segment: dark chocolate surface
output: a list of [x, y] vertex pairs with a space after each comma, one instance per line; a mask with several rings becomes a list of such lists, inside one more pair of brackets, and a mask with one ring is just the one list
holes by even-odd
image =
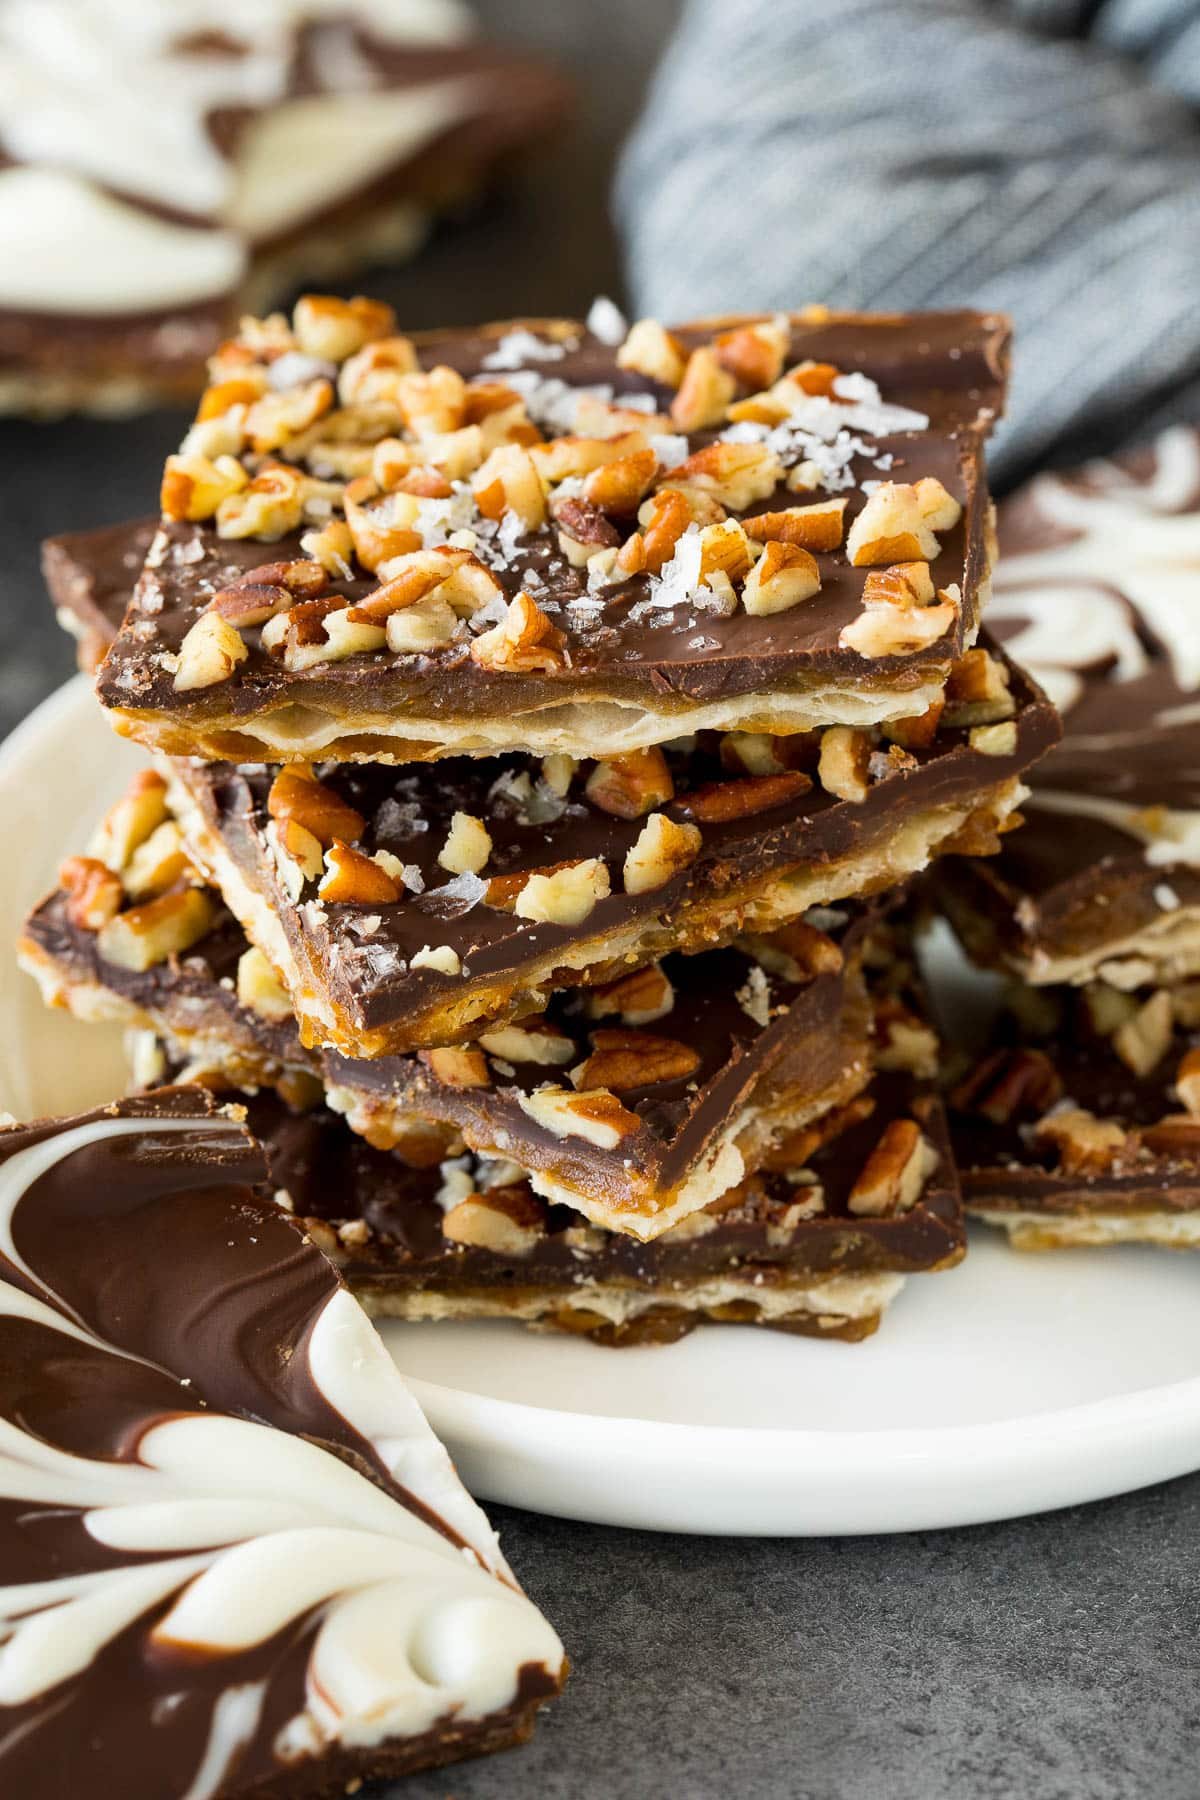
[[42, 546], [42, 574], [55, 611], [69, 620], [78, 640], [78, 658], [81, 669], [89, 673], [97, 667], [116, 633], [157, 526], [156, 518], [114, 525], [94, 530], [70, 532], [46, 539]]
[[[593, 935], [609, 935], [638, 920], [671, 919], [741, 889], [753, 891], [790, 870], [818, 867], [884, 843], [905, 813], [964, 803], [1028, 767], [1056, 739], [1057, 719], [1039, 692], [1014, 670], [1014, 692], [1019, 701], [1016, 748], [998, 757], [971, 748], [966, 730], [940, 730], [931, 749], [913, 752], [913, 765], [876, 780], [862, 803], [837, 800], [816, 782], [796, 800], [723, 823], [704, 823], [698, 861], [658, 889], [635, 896], [622, 892], [621, 867], [644, 822], [619, 820], [584, 801], [582, 777], [577, 777], [566, 808], [543, 823], [525, 824], [509, 799], [512, 778], [538, 773], [528, 759], [456, 760], [408, 770], [345, 763], [323, 770], [322, 780], [368, 820], [363, 849], [388, 849], [404, 864], [415, 864], [425, 888], [385, 907], [316, 901], [312, 883], [298, 909], [284, 891], [264, 835], [273, 771], [267, 768], [180, 761], [177, 773], [243, 877], [273, 907], [299, 965], [327, 992], [353, 1029], [395, 1033], [397, 1049], [431, 1039], [423, 1015], [474, 986], [510, 983], [521, 969]], [[601, 856], [608, 865], [613, 892], [598, 903], [582, 927], [524, 920], [488, 905], [438, 901], [448, 878], [435, 862], [456, 809], [482, 817], [495, 845], [485, 875], [533, 871], [557, 862]], [[677, 791], [667, 815], [686, 820], [688, 791], [731, 776], [704, 743], [689, 752], [669, 754]], [[413, 955], [426, 945], [450, 944], [469, 974], [456, 976], [410, 966]]]
[[[569, 663], [554, 673], [492, 674], [471, 661], [466, 641], [424, 657], [377, 651], [291, 673], [261, 647], [259, 627], [245, 628], [249, 657], [228, 681], [179, 695], [160, 656], [173, 654], [214, 592], [257, 563], [300, 556], [299, 533], [268, 549], [255, 541], [224, 542], [207, 526], [172, 525], [164, 554], [146, 566], [129, 630], [120, 635], [98, 683], [103, 702], [132, 716], [165, 714], [182, 728], [217, 716], [249, 725], [254, 715], [292, 701], [329, 710], [353, 733], [356, 720], [408, 709], [425, 718], [514, 715], [560, 695], [565, 685], [581, 700], [612, 694], [675, 706], [810, 683], [836, 674], [868, 690], [879, 678], [909, 686], [957, 655], [976, 620], [975, 595], [984, 573], [985, 494], [980, 435], [1002, 404], [1008, 332], [1000, 319], [971, 313], [806, 321], [797, 315], [786, 365], [808, 358], [879, 379], [885, 403], [908, 405], [929, 417], [929, 429], [865, 439], [871, 453], [853, 458], [846, 516], [850, 522], [865, 503], [861, 480], [937, 478], [966, 507], [961, 523], [940, 537], [942, 552], [931, 567], [936, 585], [959, 584], [965, 602], [957, 626], [937, 643], [905, 656], [870, 660], [838, 644], [839, 632], [859, 614], [867, 569], [850, 567], [844, 551], [820, 554], [821, 593], [784, 613], [760, 618], [740, 608], [727, 619], [688, 603], [639, 619], [628, 615], [650, 590], [644, 576], [605, 591], [598, 623], [568, 630]], [[602, 385], [623, 402], [638, 394], [665, 408], [671, 390], [615, 364], [615, 351], [577, 325], [561, 359], [521, 356], [523, 370], [572, 388]], [[556, 608], [586, 591], [586, 573], [568, 567], [551, 532], [544, 532], [494, 561], [494, 572], [510, 597], [525, 586]], [[471, 332], [424, 334], [416, 344], [422, 367], [448, 365], [466, 376], [505, 381], [511, 371], [483, 367], [507, 328], [498, 326]], [[798, 498], [781, 485], [774, 497], [747, 509], [754, 513], [796, 503]], [[331, 581], [329, 591], [359, 598], [378, 583]], [[681, 329], [689, 345], [711, 336], [711, 327]], [[708, 431], [691, 435], [692, 450], [713, 437]]]
[[[26, 1800], [119, 1788], [124, 1800], [157, 1800], [182, 1791], [206, 1767], [205, 1794], [317, 1796], [339, 1790], [356, 1775], [421, 1767], [520, 1735], [535, 1705], [558, 1685], [546, 1667], [522, 1667], [511, 1703], [475, 1725], [444, 1720], [406, 1741], [401, 1731], [377, 1750], [341, 1747], [285, 1763], [275, 1747], [280, 1731], [310, 1704], [305, 1685], [323, 1610], [306, 1606], [241, 1649], [155, 1637], [170, 1601], [230, 1543], [249, 1541], [232, 1518], [246, 1485], [213, 1461], [193, 1492], [185, 1459], [152, 1486], [153, 1434], [189, 1418], [220, 1426], [219, 1414], [293, 1434], [359, 1472], [462, 1555], [466, 1539], [393, 1475], [382, 1453], [323, 1392], [308, 1351], [312, 1332], [340, 1287], [330, 1264], [279, 1208], [257, 1197], [267, 1171], [260, 1151], [235, 1122], [209, 1127], [214, 1112], [200, 1092], [181, 1090], [129, 1101], [81, 1119], [15, 1127], [0, 1136], [6, 1178], [27, 1182], [9, 1202], [7, 1251], [0, 1259], [0, 1405], [13, 1455], [0, 1508], [0, 1568], [7, 1639], [3, 1675], [31, 1691], [0, 1706], [0, 1785]], [[92, 1611], [97, 1647], [89, 1657], [83, 1610], [79, 1662], [47, 1687], [38, 1684], [59, 1663], [22, 1637], [21, 1615], [53, 1620], [55, 1607], [91, 1595], [121, 1608], [115, 1621]], [[145, 1119], [131, 1133], [87, 1138], [51, 1164], [19, 1173], [22, 1159], [79, 1127], [107, 1126], [115, 1119]], [[141, 1606], [106, 1585], [160, 1568], [165, 1580]], [[223, 1499], [231, 1509], [213, 1549], [194, 1513]], [[242, 1691], [246, 1727], [231, 1734], [216, 1723]], [[154, 1502], [170, 1509], [178, 1492], [178, 1513], [160, 1538]], [[128, 1519], [129, 1538], [91, 1524], [105, 1516]], [[147, 1455], [146, 1485], [137, 1493], [113, 1483], [132, 1481]], [[48, 1462], [40, 1480], [39, 1458], [63, 1453], [77, 1462]], [[152, 1502], [143, 1523], [136, 1498]]]

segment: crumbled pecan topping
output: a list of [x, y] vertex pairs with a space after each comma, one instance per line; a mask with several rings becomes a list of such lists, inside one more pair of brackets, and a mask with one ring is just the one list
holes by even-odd
[[607, 1089], [617, 1093], [683, 1079], [693, 1074], [700, 1064], [699, 1054], [689, 1046], [676, 1040], [635, 1029], [600, 1028], [592, 1032], [592, 1052], [571, 1075], [577, 1089]]

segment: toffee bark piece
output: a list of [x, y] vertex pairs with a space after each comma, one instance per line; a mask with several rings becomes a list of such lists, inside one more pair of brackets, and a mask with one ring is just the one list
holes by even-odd
[[856, 1094], [868, 1079], [870, 1017], [857, 962], [870, 915], [834, 914], [751, 953], [731, 947], [629, 973], [607, 989], [554, 996], [544, 1013], [486, 1034], [478, 1044], [368, 1062], [303, 1049], [277, 982], [214, 899], [210, 929], [187, 948], [140, 969], [112, 961], [105, 932], [80, 918], [78, 895], [65, 889], [50, 897], [27, 922], [18, 954], [49, 1002], [86, 1019], [106, 1018], [157, 1032], [178, 1075], [246, 1087], [270, 1086], [296, 1106], [311, 1105], [322, 1092], [371, 1141], [425, 1167], [466, 1145], [520, 1163], [541, 1193], [570, 1202], [603, 1224], [651, 1237], [733, 1187], [788, 1135]]
[[[974, 639], [992, 556], [981, 441], [1004, 400], [1008, 322], [982, 314], [838, 315], [817, 308], [788, 317], [709, 320], [665, 335], [669, 356], [648, 356], [636, 328], [619, 348], [576, 321], [532, 320], [409, 338], [349, 328], [316, 357], [296, 352], [307, 336], [302, 301], [292, 324], [249, 325], [215, 360], [201, 415], [163, 479], [164, 522], [98, 686], [117, 729], [163, 751], [212, 759], [420, 761], [461, 754], [623, 755], [701, 727], [776, 733], [913, 716], [937, 701], [951, 665]], [[203, 655], [211, 606], [231, 617], [227, 594], [268, 564], [315, 563], [322, 591], [241, 616], [226, 660]]]
[[312, 1799], [522, 1740], [566, 1673], [558, 1638], [516, 1586], [484, 1517], [466, 1493], [375, 1333], [323, 1254], [265, 1194], [267, 1163], [244, 1129], [196, 1091], [170, 1090], [71, 1119], [14, 1126], [0, 1134], [3, 1507], [0, 1511], [0, 1774], [5, 1792], [36, 1800], [110, 1788], [115, 1770], [124, 1800], [201, 1791], [217, 1800], [253, 1795]]
[[[693, 1215], [649, 1243], [597, 1228], [571, 1207], [537, 1197], [513, 1165], [467, 1156], [421, 1172], [354, 1136], [336, 1116], [321, 1108], [298, 1117], [269, 1095], [249, 1101], [251, 1116], [270, 1158], [272, 1178], [372, 1315], [412, 1320], [499, 1318], [579, 1335], [613, 1346], [672, 1341], [702, 1323], [760, 1325], [808, 1336], [858, 1340], [873, 1332], [907, 1275], [952, 1267], [966, 1248], [957, 1183], [938, 1103], [900, 1076], [879, 1077], [870, 1093], [794, 1140], [790, 1153], [804, 1161], [752, 1177], [711, 1209]], [[851, 1194], [891, 1121], [909, 1120], [937, 1156], [908, 1206], [876, 1215], [855, 1211]]]
[[[243, 7], [226, 0], [192, 9], [185, 24], [145, 0], [83, 9], [68, 0], [40, 0], [36, 8], [7, 7], [0, 19], [0, 47], [11, 75], [0, 108], [0, 221], [10, 253], [0, 277], [0, 410], [44, 415], [73, 410], [113, 413], [196, 396], [207, 360], [247, 312], [259, 311], [306, 279], [346, 277], [359, 267], [404, 259], [419, 249], [432, 219], [468, 199], [518, 150], [557, 131], [567, 110], [566, 84], [546, 65], [472, 40], [468, 13], [456, 3], [408, 8], [371, 0]], [[74, 262], [45, 246], [75, 245]]]
[[[364, 1135], [378, 1144], [402, 1143], [412, 1113], [454, 1128], [471, 1148], [519, 1163], [542, 1196], [570, 1204], [596, 1223], [647, 1240], [720, 1198], [789, 1134], [847, 1100], [869, 1079], [868, 1012], [856, 965], [857, 925], [846, 934], [851, 967], [846, 975], [833, 938], [812, 929], [819, 959], [783, 974], [767, 949], [763, 962], [733, 947], [692, 957], [671, 956], [610, 988], [553, 999], [544, 1014], [483, 1034], [482, 1079], [458, 1081], [454, 1050], [364, 1061], [325, 1052], [323, 1066], [328, 1100]], [[640, 991], [665, 982], [667, 998], [641, 1001]], [[625, 1023], [661, 1006], [666, 1010], [648, 1023]]]
[[42, 547], [42, 573], [59, 622], [76, 641], [79, 669], [90, 674], [99, 666], [120, 625], [133, 588], [157, 529], [157, 519], [62, 534], [45, 540]]
[[1195, 1079], [1200, 1066], [1200, 983], [1128, 994], [1097, 980], [1084, 988], [1017, 992], [995, 1023], [992, 1039], [974, 1058], [950, 1095], [951, 1128], [967, 1211], [1007, 1231], [1014, 1247], [1031, 1250], [1142, 1241], [1172, 1248], [1200, 1247], [1200, 1096]]
[[[854, 738], [853, 769], [861, 763], [861, 787], [844, 783], [826, 740], [753, 741], [780, 776], [747, 775], [743, 738], [710, 739], [665, 754], [671, 797], [655, 808], [681, 840], [664, 842], [644, 816], [622, 817], [598, 804], [588, 765], [574, 773], [512, 759], [484, 764], [470, 759], [406, 771], [357, 764], [324, 768], [319, 788], [292, 789], [272, 769], [177, 760], [170, 771], [172, 798], [192, 852], [292, 995], [304, 1037], [362, 1058], [474, 1038], [486, 1025], [541, 1008], [548, 992], [568, 985], [595, 984], [674, 948], [695, 951], [746, 931], [770, 932], [814, 907], [897, 885], [943, 850], [994, 848], [1023, 793], [1022, 774], [1055, 740], [1058, 720], [1039, 692], [1013, 668], [1011, 734], [1004, 745], [981, 748], [971, 728], [942, 725], [908, 752], [874, 732]], [[321, 898], [325, 867], [318, 852], [307, 873], [283, 840], [290, 819], [324, 830], [325, 793], [352, 810], [355, 849], [384, 859], [404, 891], [381, 905], [371, 876], [363, 900]], [[490, 845], [486, 862], [454, 875], [440, 862], [457, 813], [482, 823]], [[582, 895], [546, 887], [557, 874], [582, 867], [595, 878]]]
[[1196, 564], [1200, 551], [1200, 433], [1180, 426], [1118, 463], [1093, 463], [1071, 475], [1041, 475], [1001, 509], [1002, 557], [988, 625], [1063, 709], [1064, 741], [1031, 776], [1025, 826], [994, 859], [942, 864], [941, 899], [973, 957], [1005, 966], [1036, 985], [1087, 981], [1099, 975], [1124, 987], [1179, 980], [1200, 973], [1200, 638], [1197, 633]]

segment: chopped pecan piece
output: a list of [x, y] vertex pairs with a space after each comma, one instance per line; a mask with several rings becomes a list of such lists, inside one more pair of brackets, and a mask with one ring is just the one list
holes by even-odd
[[617, 547], [621, 541], [619, 533], [594, 503], [584, 498], [570, 496], [552, 501], [551, 510], [558, 527], [558, 545], [572, 567], [584, 567], [597, 550]]
[[839, 644], [868, 659], [911, 653], [935, 642], [954, 626], [960, 614], [960, 601], [956, 588], [940, 590], [937, 603], [927, 606], [900, 607], [888, 604], [868, 606], [839, 633]]
[[918, 1201], [926, 1183], [938, 1164], [938, 1155], [913, 1119], [893, 1119], [887, 1124], [881, 1137], [851, 1188], [847, 1203], [849, 1210], [856, 1215], [885, 1216], [910, 1210]]
[[239, 1003], [260, 1016], [272, 1022], [281, 1022], [292, 1017], [292, 1007], [290, 997], [263, 952], [253, 945], [242, 954], [237, 965], [236, 990]]
[[638, 1117], [623, 1106], [615, 1094], [600, 1090], [578, 1093], [561, 1087], [547, 1086], [527, 1095], [518, 1093], [518, 1103], [528, 1116], [558, 1137], [578, 1136], [602, 1149], [613, 1150], [639, 1126]]
[[836, 797], [858, 804], [866, 799], [870, 788], [868, 773], [872, 746], [869, 736], [863, 731], [853, 727], [838, 725], [826, 729], [822, 734], [818, 773], [821, 786]]
[[279, 770], [268, 793], [267, 807], [270, 817], [284, 824], [295, 822], [326, 848], [336, 840], [349, 843], [361, 837], [365, 829], [365, 821], [362, 815], [331, 788], [319, 780], [307, 765], [287, 765]]
[[493, 628], [472, 640], [470, 654], [473, 661], [491, 672], [556, 672], [568, 666], [565, 632], [557, 628], [526, 592], [521, 592], [511, 601], [504, 619]]
[[307, 432], [334, 406], [334, 388], [328, 379], [321, 377], [294, 388], [278, 392], [267, 392], [249, 407], [243, 426], [255, 455], [264, 455], [283, 448]]
[[689, 356], [682, 380], [671, 404], [671, 418], [679, 430], [688, 433], [719, 424], [724, 420], [725, 410], [735, 396], [736, 384], [732, 376], [723, 369], [712, 346], [701, 346]]
[[356, 556], [364, 568], [373, 572], [392, 559], [421, 549], [424, 540], [414, 526], [420, 502], [415, 497], [398, 493], [382, 494], [373, 478], [361, 477], [346, 485], [343, 497], [346, 524], [351, 536]]
[[217, 591], [209, 605], [234, 627], [254, 626], [291, 607], [296, 601], [316, 598], [324, 592], [328, 583], [327, 571], [315, 559], [265, 564], [248, 572], [233, 584]]
[[685, 1079], [700, 1066], [699, 1053], [679, 1041], [638, 1030], [602, 1028], [592, 1033], [592, 1053], [571, 1075], [577, 1089], [604, 1089], [622, 1092]]
[[343, 362], [338, 379], [339, 398], [344, 406], [383, 403], [396, 410], [403, 379], [416, 371], [418, 366], [415, 348], [407, 337], [390, 335], [369, 342]]
[[579, 925], [590, 915], [599, 901], [607, 897], [611, 889], [607, 867], [601, 859], [593, 858], [569, 864], [552, 874], [534, 873], [527, 877], [515, 899], [513, 909], [516, 915], [537, 922], [546, 922], [569, 926]]
[[935, 739], [944, 709], [944, 701], [939, 699], [932, 702], [928, 708], [921, 714], [884, 723], [881, 728], [883, 735], [910, 752], [931, 747]]
[[947, 678], [945, 724], [954, 727], [971, 727], [1010, 719], [1016, 710], [1016, 704], [1011, 692], [1009, 673], [1005, 666], [985, 649], [976, 647], [969, 650], [953, 665]]
[[705, 446], [665, 475], [662, 485], [698, 491], [730, 511], [741, 512], [756, 502], [768, 499], [783, 476], [783, 466], [775, 451], [760, 443], [744, 444], [718, 440]]
[[864, 585], [862, 599], [865, 606], [894, 606], [903, 610], [931, 605], [935, 598], [935, 589], [928, 563], [919, 561], [900, 564], [881, 569], [873, 568], [868, 572]]
[[1014, 754], [1017, 746], [1017, 729], [1015, 721], [1009, 720], [990, 725], [975, 726], [970, 729], [968, 739], [970, 749], [985, 755], [1001, 757]]
[[674, 785], [663, 751], [656, 746], [596, 764], [585, 785], [585, 793], [593, 805], [614, 816], [629, 820], [641, 817], [671, 800], [674, 795]]
[[191, 870], [191, 864], [184, 845], [179, 825], [171, 818], [161, 823], [133, 853], [121, 875], [125, 890], [132, 900], [141, 900], [166, 891]]
[[679, 797], [679, 808], [702, 824], [718, 824], [753, 816], [791, 802], [812, 789], [812, 779], [802, 771], [794, 770], [703, 785]]
[[375, 858], [367, 856], [336, 837], [325, 853], [326, 873], [317, 890], [320, 900], [331, 902], [369, 905], [393, 903], [399, 899], [403, 890], [401, 882]]
[[674, 1003], [674, 990], [669, 979], [657, 963], [637, 970], [592, 990], [586, 995], [585, 1010], [590, 1018], [599, 1018], [617, 1015], [627, 1026], [639, 1026], [655, 1022], [670, 1013]]
[[[647, 516], [638, 515], [643, 528], [626, 542], [618, 556], [618, 564], [630, 575], [643, 570], [657, 575], [674, 554], [676, 545], [693, 521], [692, 510], [685, 495], [678, 491], [669, 489], [658, 492], [641, 511]], [[637, 539], [636, 557], [632, 547]]]
[[486, 1058], [483, 1052], [475, 1046], [452, 1046], [419, 1051], [419, 1060], [428, 1068], [435, 1079], [450, 1088], [478, 1088], [490, 1086], [491, 1080]]
[[444, 944], [438, 946], [424, 945], [411, 956], [409, 966], [411, 970], [426, 969], [453, 977], [462, 973], [461, 959], [452, 946]]
[[525, 530], [534, 531], [544, 523], [546, 516], [546, 496], [542, 478], [529, 450], [517, 445], [502, 445], [493, 450], [473, 477], [472, 484], [477, 506], [486, 519], [500, 520], [510, 511], [516, 515]]
[[739, 941], [768, 971], [796, 984], [805, 983], [823, 974], [837, 974], [844, 968], [844, 955], [838, 944], [823, 931], [803, 919], [796, 919], [774, 931], [769, 936], [745, 935]]
[[1190, 1115], [1200, 1115], [1200, 1049], [1192, 1048], [1187, 1051], [1181, 1059], [1175, 1077], [1175, 1090]]
[[1034, 1129], [1035, 1142], [1051, 1145], [1057, 1149], [1063, 1173], [1083, 1175], [1102, 1174], [1111, 1167], [1127, 1143], [1127, 1134], [1116, 1122], [1100, 1119], [1085, 1109], [1065, 1108], [1042, 1118]]
[[250, 652], [237, 630], [216, 611], [206, 609], [186, 632], [180, 646], [173, 681], [174, 690], [183, 693], [215, 685], [230, 678], [238, 665], [247, 659]]
[[1154, 1124], [1140, 1128], [1136, 1135], [1141, 1145], [1153, 1155], [1176, 1161], [1200, 1164], [1200, 1120], [1189, 1114], [1168, 1114]]
[[1127, 1067], [1138, 1077], [1145, 1077], [1159, 1064], [1169, 1048], [1174, 1024], [1170, 993], [1159, 989], [1128, 1019], [1112, 1034], [1113, 1047]]
[[783, 319], [771, 319], [719, 333], [714, 340], [714, 348], [719, 362], [742, 387], [756, 391], [771, 387], [781, 374], [790, 338], [787, 322]]
[[496, 1027], [480, 1035], [479, 1045], [489, 1054], [511, 1064], [560, 1065], [570, 1061], [575, 1053], [575, 1041], [546, 1020], [540, 1018]]
[[647, 318], [634, 322], [616, 354], [617, 366], [635, 371], [665, 386], [678, 388], [683, 379], [686, 362], [685, 353], [679, 341], [656, 320]]
[[938, 555], [941, 547], [935, 534], [935, 519], [954, 524], [962, 511], [936, 480], [928, 487], [924, 481], [915, 485], [883, 481], [868, 497], [866, 504], [850, 526], [845, 549], [853, 566], [930, 561]]
[[191, 948], [211, 929], [216, 917], [216, 903], [208, 893], [198, 887], [178, 889], [116, 915], [101, 928], [96, 945], [102, 958], [126, 969], [141, 972]]
[[1039, 1049], [999, 1050], [984, 1059], [958, 1084], [951, 1097], [952, 1104], [959, 1110], [984, 1116], [996, 1124], [1007, 1124], [1023, 1119], [1041, 1118], [1062, 1097], [1063, 1087], [1060, 1077], [1047, 1055]]
[[647, 448], [615, 460], [592, 471], [584, 482], [584, 498], [603, 512], [620, 517], [634, 514], [658, 472], [658, 458], [652, 449]]
[[636, 841], [626, 855], [623, 870], [625, 891], [631, 895], [660, 889], [695, 861], [702, 845], [702, 834], [697, 826], [689, 823], [679, 824], [662, 812], [650, 814]]
[[293, 313], [293, 329], [298, 347], [303, 354], [325, 361], [341, 363], [362, 349], [368, 342], [387, 337], [394, 329], [396, 320], [392, 308], [384, 303], [360, 296], [347, 300], [328, 295], [308, 294], [297, 301]]
[[542, 1204], [526, 1186], [492, 1189], [485, 1193], [473, 1193], [448, 1210], [442, 1221], [443, 1235], [450, 1241], [486, 1250], [500, 1256], [521, 1256], [529, 1253], [545, 1231], [545, 1212]]
[[306, 494], [314, 484], [298, 470], [279, 464], [266, 466], [248, 483], [221, 500], [216, 509], [217, 530], [220, 537], [229, 540], [254, 538], [270, 541], [277, 540], [298, 527], [303, 519]]
[[812, 554], [801, 547], [789, 543], [770, 541], [747, 577], [742, 590], [742, 603], [747, 613], [756, 616], [767, 616], [786, 610], [814, 596], [821, 588], [820, 570]]
[[480, 818], [458, 810], [452, 816], [450, 828], [445, 842], [437, 857], [438, 865], [452, 874], [477, 873], [483, 868], [492, 852], [492, 838]]
[[837, 549], [841, 544], [845, 530], [844, 515], [846, 502], [844, 498], [806, 506], [765, 513], [743, 520], [745, 531], [750, 537], [760, 541], [778, 541], [794, 545], [809, 551], [828, 552]]
[[498, 910], [510, 912], [514, 910], [515, 903], [523, 888], [534, 875], [549, 877], [561, 871], [577, 867], [583, 859], [565, 859], [534, 869], [490, 877], [484, 899], [486, 904]]
[[156, 770], [141, 770], [134, 776], [124, 794], [109, 810], [95, 834], [89, 847], [90, 853], [118, 873], [127, 866], [134, 852], [168, 817], [166, 782]]
[[160, 505], [163, 517], [171, 520], [201, 522], [212, 518], [222, 503], [248, 485], [249, 477], [234, 455], [222, 455], [213, 460], [198, 454], [168, 455], [161, 486]]
[[63, 862], [58, 871], [58, 883], [67, 896], [65, 909], [70, 923], [80, 929], [96, 933], [115, 916], [123, 903], [124, 895], [121, 879], [98, 858], [75, 856]]
[[924, 1080], [932, 1080], [938, 1073], [940, 1050], [938, 1037], [929, 1025], [895, 996], [883, 998], [876, 1004], [873, 1033], [875, 1068], [885, 1071], [902, 1070]]

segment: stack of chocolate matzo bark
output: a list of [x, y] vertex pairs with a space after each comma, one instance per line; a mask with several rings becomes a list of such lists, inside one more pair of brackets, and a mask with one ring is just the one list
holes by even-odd
[[989, 1040], [977, 1052], [953, 1095], [955, 1136], [967, 1205], [1025, 1249], [1145, 1241], [1178, 1248], [1200, 1245], [1200, 712], [1200, 597], [1200, 434], [1182, 427], [1117, 463], [1094, 463], [1070, 475], [1042, 475], [1001, 510], [1001, 569], [990, 616], [994, 629], [1034, 671], [1063, 711], [1064, 741], [1034, 774], [1025, 827], [990, 861], [949, 861], [939, 872], [939, 896], [972, 956], [1011, 978]]
[[94, 644], [115, 634], [97, 683], [113, 724], [157, 755], [28, 925], [22, 956], [52, 1002], [141, 1027], [140, 1079], [174, 1071], [246, 1091], [280, 1189], [373, 1309], [409, 1318], [505, 1316], [621, 1342], [673, 1337], [699, 1321], [744, 1322], [849, 1339], [869, 1333], [906, 1273], [952, 1265], [964, 1247], [957, 1178], [932, 1084], [939, 1054], [884, 916], [906, 880], [942, 852], [990, 854], [1015, 819], [1025, 770], [1055, 741], [1055, 713], [1021, 671], [976, 637], [993, 551], [982, 441], [1003, 400], [1008, 327], [982, 315], [732, 317], [669, 330], [596, 308], [588, 324], [532, 320], [408, 339], [378, 303], [308, 297], [287, 317], [251, 321], [217, 354], [196, 422], [164, 473], [161, 517], [120, 629], [111, 622], [145, 528], [58, 541], [46, 561], [55, 600]]

